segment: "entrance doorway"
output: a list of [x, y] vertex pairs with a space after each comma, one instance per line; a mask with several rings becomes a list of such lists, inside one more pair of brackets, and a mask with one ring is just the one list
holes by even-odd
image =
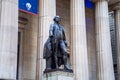
[[17, 53], [18, 51], [17, 58], [17, 74], [16, 79], [19, 80], [24, 80], [22, 79], [23, 77], [23, 30], [19, 29], [18, 34], [18, 47], [17, 51], [18, 49]]

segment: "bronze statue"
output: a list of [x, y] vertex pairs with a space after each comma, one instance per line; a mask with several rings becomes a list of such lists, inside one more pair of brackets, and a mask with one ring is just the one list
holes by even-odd
[[47, 41], [44, 46], [44, 51], [43, 55], [45, 60], [46, 58], [46, 67], [45, 71], [51, 71], [49, 70], [60, 69], [58, 68], [62, 65], [64, 65], [64, 70], [71, 71], [72, 71], [70, 68], [69, 56], [66, 49], [67, 47], [66, 37], [65, 34], [63, 26], [60, 25], [61, 18], [59, 16], [55, 16], [53, 20], [54, 20], [54, 23], [50, 25], [49, 36], [48, 40]]

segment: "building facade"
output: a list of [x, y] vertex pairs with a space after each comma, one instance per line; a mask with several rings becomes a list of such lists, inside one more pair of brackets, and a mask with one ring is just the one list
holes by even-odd
[[18, 10], [18, 0], [0, 0], [0, 80], [43, 80], [43, 72], [45, 68], [45, 61], [43, 58], [43, 48], [44, 44], [48, 37], [50, 24], [53, 23], [53, 18], [55, 15], [59, 15], [62, 19], [61, 23], [65, 28], [65, 32], [67, 37], [68, 47], [68, 51], [70, 55], [71, 64], [73, 71], [74, 69], [75, 80], [120, 80], [120, 24], [120, 0], [91, 0], [93, 6], [92, 6], [85, 4], [87, 0], [39, 0], [39, 11], [38, 16], [35, 16]]

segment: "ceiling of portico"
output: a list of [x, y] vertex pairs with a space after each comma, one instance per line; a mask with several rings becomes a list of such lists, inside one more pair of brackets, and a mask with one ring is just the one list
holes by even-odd
[[109, 0], [109, 5], [111, 5], [120, 1], [120, 0]]
[[[120, 2], [120, 0], [107, 0], [109, 1], [109, 5], [111, 5], [115, 3]], [[99, 0], [91, 0], [91, 1], [95, 2]]]

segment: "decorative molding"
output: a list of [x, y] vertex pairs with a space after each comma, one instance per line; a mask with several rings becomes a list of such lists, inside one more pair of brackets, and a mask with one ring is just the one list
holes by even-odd
[[118, 2], [114, 3], [116, 4], [111, 5], [111, 9], [114, 10], [116, 10], [120, 9], [120, 1]]
[[117, 2], [111, 5], [109, 5], [109, 13], [110, 11], [119, 10], [120, 8], [120, 1], [118, 2]]
[[28, 23], [28, 19], [27, 19], [23, 17], [19, 17], [19, 21], [17, 21], [21, 24], [26, 25]]
[[109, 0], [90, 0], [95, 3], [99, 1], [108, 1], [109, 3]]

